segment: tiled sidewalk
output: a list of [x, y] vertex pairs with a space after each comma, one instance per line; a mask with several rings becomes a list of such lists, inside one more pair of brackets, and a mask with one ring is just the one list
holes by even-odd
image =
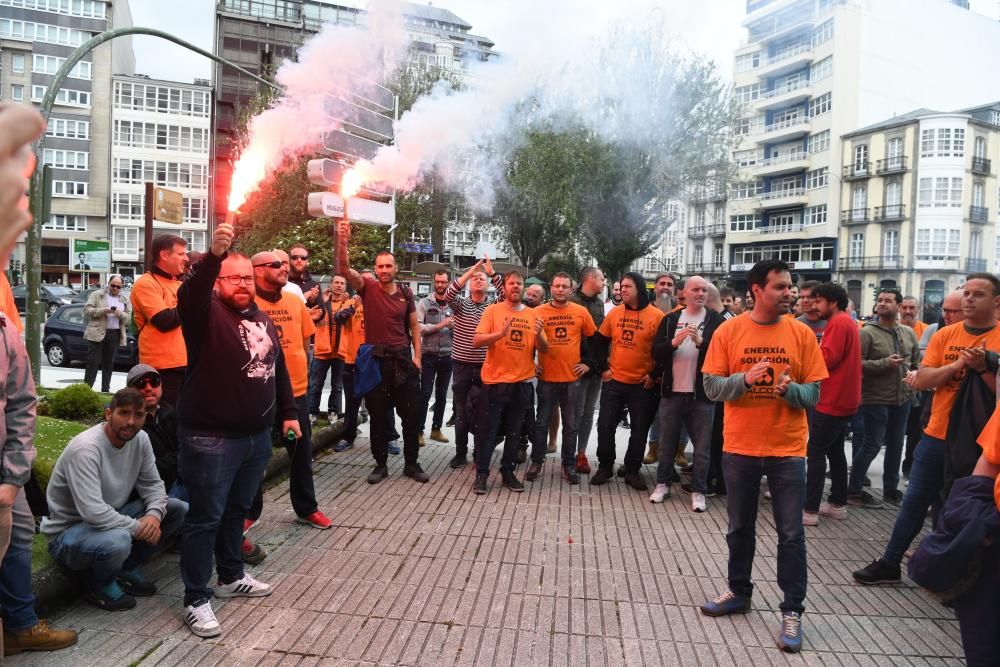
[[390, 479], [374, 487], [364, 482], [372, 464], [366, 445], [348, 453], [322, 455], [315, 467], [320, 506], [335, 522], [334, 530], [320, 531], [295, 524], [284, 482], [268, 491], [263, 521], [251, 533], [271, 554], [253, 573], [276, 587], [272, 597], [215, 603], [225, 633], [211, 641], [195, 638], [182, 624], [177, 556], [165, 555], [147, 569], [161, 590], [129, 612], [106, 613], [81, 602], [53, 621], [82, 631], [79, 646], [58, 653], [14, 656], [9, 665], [357, 665], [603, 665], [958, 664], [962, 655], [958, 626], [952, 613], [908, 582], [897, 588], [867, 588], [852, 584], [850, 572], [874, 559], [892, 527], [895, 510], [852, 511], [846, 523], [828, 520], [808, 531], [809, 585], [803, 654], [788, 657], [774, 646], [780, 596], [775, 577], [775, 538], [769, 502], [761, 500], [753, 612], [743, 617], [712, 619], [700, 615], [697, 606], [726, 586], [725, 508], [722, 499], [710, 499], [707, 514], [690, 513], [687, 497], [679, 493], [662, 505], [651, 505], [645, 496], [617, 482], [603, 487], [566, 486], [551, 455], [542, 477], [520, 495], [501, 488], [494, 473], [488, 496], [470, 494], [473, 469], [448, 470], [451, 446], [431, 443], [421, 451], [421, 462], [433, 479], [425, 486], [401, 477], [402, 457], [392, 457]]

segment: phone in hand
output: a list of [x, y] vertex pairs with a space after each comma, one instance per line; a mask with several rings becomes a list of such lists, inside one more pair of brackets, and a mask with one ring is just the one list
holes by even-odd
[[117, 306], [113, 305], [109, 308], [113, 311], [115, 311], [117, 310]]

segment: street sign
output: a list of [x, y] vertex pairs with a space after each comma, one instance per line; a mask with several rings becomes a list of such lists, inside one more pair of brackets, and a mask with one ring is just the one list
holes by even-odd
[[[386, 203], [356, 197], [349, 199], [349, 222], [354, 222], [390, 226], [395, 225], [395, 209], [392, 203]], [[316, 192], [308, 194], [308, 211], [310, 215], [317, 217], [323, 217], [340, 219], [344, 217], [344, 200], [339, 194], [328, 192]]]
[[393, 137], [393, 121], [390, 117], [355, 104], [345, 95], [327, 95], [325, 103], [325, 108], [328, 115], [344, 124], [351, 133], [360, 135], [378, 142], [390, 142]]
[[339, 130], [333, 130], [323, 133], [323, 146], [328, 151], [356, 159], [373, 159], [383, 144]]
[[419, 243], [405, 242], [400, 244], [400, 248], [405, 251], [424, 254], [433, 254], [433, 245], [429, 243]]
[[72, 269], [78, 271], [84, 271], [105, 272], [111, 269], [110, 255], [110, 241], [104, 241], [73, 239], [73, 252], [71, 258]]
[[[340, 189], [343, 176], [347, 171], [351, 169], [351, 165], [335, 160], [325, 159], [315, 159], [307, 161], [307, 177], [311, 183], [334, 189]], [[386, 201], [392, 198], [392, 193], [390, 189], [379, 188], [368, 185], [361, 188], [358, 193], [360, 197]]]
[[161, 188], [154, 188], [155, 203], [153, 219], [157, 221], [178, 225], [183, 223], [184, 212], [183, 197], [182, 193]]

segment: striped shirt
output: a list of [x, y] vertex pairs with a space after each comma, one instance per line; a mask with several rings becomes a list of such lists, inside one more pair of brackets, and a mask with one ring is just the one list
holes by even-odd
[[456, 361], [467, 363], [484, 364], [486, 357], [486, 348], [474, 348], [472, 344], [474, 334], [484, 312], [489, 305], [504, 300], [503, 287], [503, 276], [499, 273], [495, 273], [491, 281], [496, 289], [496, 296], [485, 298], [480, 304], [467, 297], [461, 296], [463, 289], [455, 279], [446, 291], [445, 298], [453, 311], [452, 338], [452, 358]]

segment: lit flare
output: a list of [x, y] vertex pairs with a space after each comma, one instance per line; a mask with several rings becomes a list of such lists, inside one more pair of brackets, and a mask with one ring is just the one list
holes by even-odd
[[254, 191], [265, 177], [267, 161], [263, 151], [251, 149], [243, 153], [234, 166], [228, 203], [228, 211], [235, 212], [244, 204], [250, 193]]
[[371, 183], [374, 179], [374, 169], [372, 163], [363, 159], [357, 163], [349, 170], [344, 173], [341, 180], [341, 195], [346, 200], [356, 195], [362, 188], [366, 184]]

